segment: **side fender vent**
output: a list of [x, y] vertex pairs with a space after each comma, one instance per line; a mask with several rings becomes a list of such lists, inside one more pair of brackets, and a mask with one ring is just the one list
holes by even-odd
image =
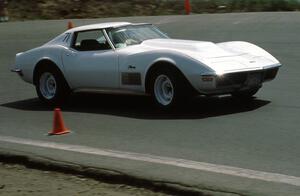
[[139, 73], [122, 73], [122, 84], [125, 85], [141, 85], [141, 74]]

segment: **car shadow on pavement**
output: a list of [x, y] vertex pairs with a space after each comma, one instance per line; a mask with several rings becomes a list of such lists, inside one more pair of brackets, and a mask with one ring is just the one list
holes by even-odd
[[[270, 103], [270, 101], [263, 100], [255, 98], [255, 99], [248, 101], [243, 101], [235, 99], [229, 96], [225, 97], [197, 97], [190, 100], [186, 103], [181, 105], [175, 109], [168, 111], [162, 111], [156, 108], [152, 103], [150, 97], [141, 96], [119, 95], [109, 95], [85, 93], [83, 94], [74, 94], [69, 101], [60, 108], [64, 111], [85, 113], [104, 114], [127, 117], [141, 119], [200, 119], [225, 115], [250, 111], [255, 110]], [[20, 110], [33, 111], [50, 111], [54, 108], [46, 105], [45, 105], [37, 98], [33, 98], [2, 104], [1, 106]]]

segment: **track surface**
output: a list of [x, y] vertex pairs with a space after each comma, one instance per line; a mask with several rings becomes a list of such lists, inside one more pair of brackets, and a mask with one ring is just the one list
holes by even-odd
[[[197, 99], [176, 112], [167, 114], [156, 111], [149, 105], [149, 100], [143, 97], [99, 95], [75, 95], [70, 103], [63, 108], [65, 121], [73, 133], [62, 137], [49, 137], [45, 135], [52, 126], [52, 108], [45, 107], [37, 99], [33, 86], [24, 82], [16, 75], [9, 72], [9, 65], [13, 64], [15, 53], [38, 46], [65, 30], [67, 21], [45, 21], [19, 22], [0, 24], [0, 135], [88, 146], [177, 158], [210, 163], [299, 177], [300, 173], [300, 128], [299, 124], [300, 108], [300, 69], [299, 65], [300, 37], [300, 13], [246, 13], [244, 14], [229, 14], [178, 16], [123, 18], [119, 19], [73, 20], [78, 25], [107, 21], [152, 22], [174, 38], [201, 40], [217, 42], [236, 40], [249, 41], [264, 48], [280, 60], [283, 65], [276, 80], [265, 84], [253, 102], [246, 104], [237, 102], [230, 98]], [[54, 159], [116, 170], [151, 179], [189, 185], [198, 188], [252, 195], [300, 195], [300, 187], [265, 182], [180, 168], [130, 161], [119, 161], [118, 159], [93, 157], [82, 154], [48, 150], [0, 142], [1, 148], [27, 152]]]

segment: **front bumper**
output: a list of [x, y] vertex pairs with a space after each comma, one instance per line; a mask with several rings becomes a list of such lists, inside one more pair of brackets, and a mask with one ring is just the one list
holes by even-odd
[[202, 92], [201, 93], [209, 95], [226, 94], [241, 90], [244, 90], [254, 88], [261, 87], [263, 82], [269, 81], [274, 79], [278, 73], [279, 67], [271, 67], [266, 69], [240, 72], [228, 73], [221, 75], [216, 75], [215, 74], [214, 79], [211, 83], [211, 88], [200, 89], [198, 90]]
[[279, 68], [277, 67], [275, 68], [271, 68], [263, 70], [255, 71], [243, 72], [231, 73], [225, 74], [221, 76], [216, 78], [216, 88], [231, 87], [237, 86], [235, 87], [237, 87], [258, 85], [264, 82], [272, 80], [276, 77]]

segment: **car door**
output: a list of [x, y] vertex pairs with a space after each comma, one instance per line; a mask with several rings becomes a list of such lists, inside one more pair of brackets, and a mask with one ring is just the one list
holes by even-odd
[[73, 40], [71, 44], [71, 47], [63, 52], [62, 57], [66, 74], [65, 74], [68, 81], [72, 88], [77, 89], [83, 88], [86, 89], [92, 88], [107, 89], [112, 89], [119, 88], [118, 65], [118, 58], [117, 54], [111, 47], [105, 36], [103, 31], [98, 29], [99, 30], [94, 30], [75, 32], [73, 36]]

